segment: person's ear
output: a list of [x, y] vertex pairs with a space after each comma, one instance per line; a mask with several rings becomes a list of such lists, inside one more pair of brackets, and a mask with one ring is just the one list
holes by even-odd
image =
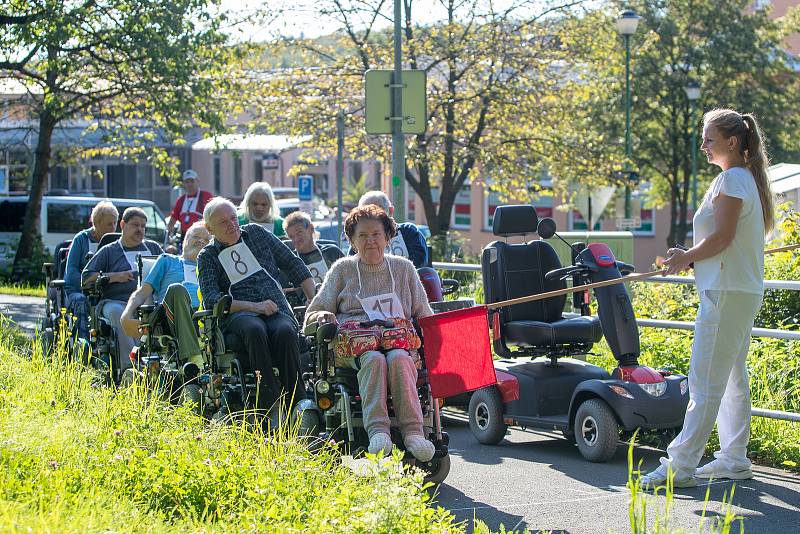
[[393, 217], [395, 209], [394, 206], [390, 206], [389, 209], [389, 213], [388, 213], [390, 217]]
[[119, 223], [120, 229], [121, 231], [124, 230], [125, 226], [126, 226], [126, 222], [125, 221], [121, 219]]
[[738, 138], [735, 136], [731, 136], [728, 140], [729, 151], [733, 151], [737, 148], [738, 142]]

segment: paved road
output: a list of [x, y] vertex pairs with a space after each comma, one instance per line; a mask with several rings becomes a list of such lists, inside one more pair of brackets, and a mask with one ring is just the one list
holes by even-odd
[[[579, 533], [631, 532], [628, 520], [627, 447], [620, 446], [615, 457], [606, 464], [594, 464], [584, 461], [576, 448], [554, 434], [513, 429], [499, 446], [480, 445], [471, 434], [464, 413], [447, 410], [444, 422], [451, 438], [452, 466], [449, 477], [439, 489], [435, 502], [451, 511], [472, 530], [473, 518], [481, 519], [494, 531], [502, 524], [508, 529], [547, 529]], [[736, 484], [732, 511], [743, 517], [746, 530], [750, 532], [798, 532], [800, 517], [800, 477], [777, 469], [756, 467], [756, 479]], [[678, 490], [674, 498], [671, 526], [695, 533], [701, 520], [705, 492], [710, 491], [707, 518], [723, 511], [722, 499], [731, 492], [733, 484], [729, 482], [715, 482], [694, 489]], [[43, 301], [39, 298], [0, 295], [0, 312], [9, 315], [22, 327], [32, 332], [43, 310]], [[646, 470], [656, 467], [660, 451], [643, 447], [635, 450], [635, 464], [641, 460]], [[648, 497], [648, 516], [651, 520], [664, 511], [664, 497]]]
[[0, 313], [12, 319], [20, 328], [29, 333], [33, 334], [40, 323], [41, 318], [44, 313], [44, 299], [39, 297], [32, 297], [0, 294]]
[[[449, 478], [440, 486], [437, 502], [472, 527], [473, 517], [482, 520], [493, 530], [502, 524], [508, 529], [549, 529], [574, 533], [630, 532], [628, 513], [629, 492], [626, 487], [627, 475], [627, 447], [621, 445], [613, 459], [604, 465], [585, 462], [576, 448], [554, 434], [513, 430], [499, 446], [480, 445], [470, 432], [464, 413], [448, 411], [444, 422], [451, 438], [452, 466]], [[755, 467], [756, 479], [736, 483], [732, 511], [744, 518], [744, 528], [750, 532], [799, 532], [800, 517], [800, 477], [778, 469]], [[705, 491], [710, 490], [707, 518], [724, 511], [722, 499], [731, 492], [733, 483], [720, 481], [690, 489], [678, 489], [674, 497], [671, 527], [696, 532], [703, 513]], [[646, 471], [656, 467], [662, 451], [641, 447], [634, 451], [635, 466], [641, 460]], [[649, 520], [664, 511], [664, 498], [651, 496], [647, 498]]]

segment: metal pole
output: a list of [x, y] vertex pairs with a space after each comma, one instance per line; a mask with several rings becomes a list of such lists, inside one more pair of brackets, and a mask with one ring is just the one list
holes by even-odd
[[339, 110], [336, 117], [337, 139], [337, 154], [336, 167], [337, 189], [337, 244], [341, 249], [342, 229], [343, 189], [344, 155], [344, 146], [345, 126], [343, 110]]
[[403, 112], [402, 103], [402, 30], [401, 25], [402, 13], [400, 0], [394, 0], [394, 69], [391, 86], [392, 104], [392, 180], [391, 185], [394, 208], [394, 218], [399, 222], [404, 222], [406, 212], [405, 189], [405, 156], [404, 137], [402, 131]]
[[[632, 151], [631, 147], [630, 118], [630, 47], [629, 43], [630, 39], [630, 35], [624, 34], [625, 48], [625, 66], [626, 88], [625, 110], [626, 114], [625, 144], [626, 158], [630, 160]], [[630, 162], [626, 163], [627, 172], [625, 178], [625, 219], [631, 219], [631, 199], [630, 176]]]
[[693, 212], [696, 212], [697, 206], [697, 126], [694, 122], [694, 102], [690, 100], [690, 115], [692, 123], [692, 134], [691, 138], [692, 146], [692, 158], [691, 162], [692, 168], [692, 206]]

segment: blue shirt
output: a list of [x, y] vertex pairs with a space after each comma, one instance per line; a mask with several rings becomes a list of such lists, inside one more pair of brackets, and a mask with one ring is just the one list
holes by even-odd
[[160, 256], [142, 283], [152, 286], [154, 293], [154, 301], [158, 303], [163, 301], [170, 285], [175, 284], [181, 284], [186, 288], [190, 296], [193, 307], [197, 308], [200, 304], [198, 294], [198, 285], [192, 282], [187, 282], [184, 277], [184, 265], [189, 266], [191, 270], [196, 272], [196, 263], [171, 254], [165, 254]]
[[67, 295], [81, 292], [81, 273], [87, 262], [86, 257], [89, 251], [89, 243], [97, 243], [93, 237], [92, 232], [92, 227], [77, 233], [72, 240], [67, 256], [67, 260], [64, 277], [65, 279], [65, 290]]

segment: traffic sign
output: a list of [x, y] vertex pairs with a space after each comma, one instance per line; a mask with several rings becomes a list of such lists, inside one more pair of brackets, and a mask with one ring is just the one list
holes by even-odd
[[[392, 126], [391, 84], [393, 70], [368, 70], [365, 74], [365, 125], [367, 134], [392, 134]], [[422, 134], [426, 131], [427, 119], [426, 94], [426, 72], [419, 70], [402, 70], [402, 133], [407, 134]]]
[[299, 201], [312, 201], [313, 189], [313, 177], [308, 175], [302, 175], [298, 177], [298, 197]]

